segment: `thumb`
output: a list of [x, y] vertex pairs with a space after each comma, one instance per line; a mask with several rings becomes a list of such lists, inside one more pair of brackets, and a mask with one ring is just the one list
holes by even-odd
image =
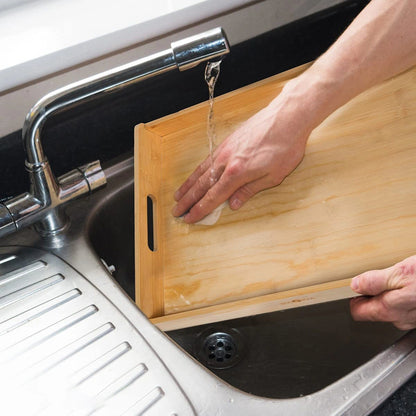
[[401, 287], [398, 277], [397, 269], [393, 266], [388, 268], [380, 270], [374, 270], [366, 272], [357, 276], [353, 278], [351, 284], [351, 288], [356, 292], [363, 295], [368, 295], [375, 296], [380, 294], [385, 291], [389, 290], [398, 289]]

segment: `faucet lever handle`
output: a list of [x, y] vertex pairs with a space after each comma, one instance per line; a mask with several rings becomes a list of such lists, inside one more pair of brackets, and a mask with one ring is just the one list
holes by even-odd
[[107, 183], [105, 175], [98, 159], [96, 161], [88, 163], [63, 175], [58, 178], [59, 190], [59, 197], [62, 201], [76, 197], [84, 194], [88, 194], [103, 186]]
[[107, 182], [106, 177], [102, 168], [99, 160], [91, 162], [78, 168], [82, 173], [84, 177], [88, 184], [90, 192], [105, 186]]

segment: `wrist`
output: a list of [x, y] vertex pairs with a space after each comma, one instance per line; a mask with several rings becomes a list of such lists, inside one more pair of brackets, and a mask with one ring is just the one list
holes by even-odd
[[334, 111], [342, 104], [342, 98], [337, 79], [326, 75], [324, 68], [320, 68], [315, 64], [299, 76], [287, 82], [282, 91], [275, 100], [282, 102], [292, 115], [293, 121], [310, 134], [314, 128], [320, 124]]

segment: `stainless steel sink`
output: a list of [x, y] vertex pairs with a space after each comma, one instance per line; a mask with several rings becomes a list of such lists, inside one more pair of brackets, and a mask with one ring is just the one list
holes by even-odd
[[[29, 258], [37, 264], [54, 263], [54, 275], [62, 275], [66, 286], [65, 293], [72, 289], [81, 293], [87, 308], [104, 321], [95, 323], [117, 329], [112, 334], [114, 347], [124, 345], [122, 374], [116, 359], [107, 363], [101, 358], [114, 351], [111, 343], [105, 346], [94, 344], [90, 363], [72, 358], [73, 367], [66, 362], [62, 348], [69, 348], [63, 344], [54, 351], [54, 344], [48, 343], [48, 355], [40, 344], [35, 348], [44, 359], [50, 354], [62, 360], [51, 361], [54, 373], [61, 379], [76, 380], [70, 371], [90, 377], [113, 394], [107, 401], [99, 403], [99, 407], [78, 414], [145, 414], [250, 415], [255, 414], [310, 415], [367, 414], [414, 374], [416, 366], [416, 332], [402, 333], [389, 324], [353, 322], [350, 317], [348, 303], [343, 301], [250, 317], [175, 331], [163, 334], [149, 322], [129, 298], [134, 297], [134, 266], [133, 159], [127, 158], [106, 168], [107, 187], [84, 199], [76, 200], [66, 208], [72, 224], [63, 236], [42, 238], [28, 228], [2, 240], [0, 254], [0, 285], [10, 280], [12, 271], [28, 266], [22, 259]], [[24, 311], [25, 299], [6, 305], [9, 320], [18, 316], [30, 316], [36, 294]], [[93, 383], [68, 383], [72, 398], [79, 394], [85, 400]], [[19, 324], [20, 338], [29, 340], [37, 321], [34, 317]], [[147, 368], [152, 376], [129, 378], [130, 371]], [[6, 270], [1, 260], [14, 256], [20, 264]], [[50, 372], [40, 373], [46, 391], [54, 381], [45, 376]], [[17, 367], [22, 368], [21, 377], [27, 377], [18, 354], [13, 355]], [[124, 406], [116, 411], [110, 405], [120, 402], [122, 395]], [[55, 309], [50, 319], [60, 322], [59, 311]], [[42, 280], [35, 269], [31, 275], [35, 283]], [[0, 371], [0, 385], [6, 384], [4, 372]], [[0, 332], [3, 341], [14, 332]], [[14, 362], [8, 360], [9, 375]], [[25, 337], [26, 324], [32, 332]], [[21, 382], [29, 387], [32, 379]], [[95, 369], [91, 374], [87, 372], [88, 367]], [[83, 319], [84, 331], [89, 328]]]
[[[249, 317], [168, 332], [167, 335], [219, 377], [241, 390], [257, 395], [272, 398], [292, 398], [314, 393], [346, 375], [397, 341], [404, 333], [388, 323], [366, 323], [353, 321], [350, 316], [348, 299], [319, 305]], [[130, 180], [116, 192], [112, 193], [92, 216], [89, 225], [89, 237], [95, 250], [108, 265], [114, 266], [113, 276], [134, 301], [134, 193], [133, 184]], [[209, 337], [219, 333], [224, 334], [222, 341], [220, 335], [214, 336], [211, 343], [204, 349], [204, 344]], [[215, 345], [219, 342], [225, 344], [229, 339], [228, 351]]]

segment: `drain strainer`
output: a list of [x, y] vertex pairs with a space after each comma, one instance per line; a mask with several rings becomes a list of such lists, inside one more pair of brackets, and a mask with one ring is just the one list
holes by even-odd
[[239, 362], [242, 356], [243, 346], [241, 335], [237, 330], [231, 329], [226, 331], [222, 330], [215, 330], [211, 329], [200, 334], [197, 340], [195, 351], [197, 359], [206, 366], [213, 369], [223, 369], [232, 367]]

